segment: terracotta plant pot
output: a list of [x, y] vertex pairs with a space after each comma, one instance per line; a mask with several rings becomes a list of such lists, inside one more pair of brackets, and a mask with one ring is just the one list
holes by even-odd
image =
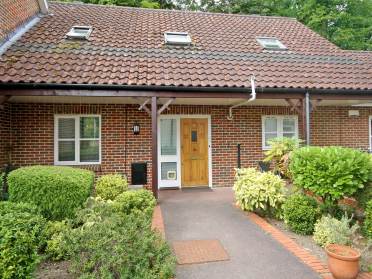
[[335, 279], [356, 279], [359, 272], [359, 261], [361, 254], [356, 250], [348, 246], [341, 245], [335, 244], [328, 244], [325, 249], [328, 256], [328, 267], [332, 274]]

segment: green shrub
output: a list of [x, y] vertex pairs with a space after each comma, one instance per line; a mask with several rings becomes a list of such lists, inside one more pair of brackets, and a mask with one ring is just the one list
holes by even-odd
[[67, 249], [71, 255], [72, 271], [78, 278], [103, 278], [142, 279], [173, 278], [174, 272], [175, 261], [170, 249], [166, 242], [156, 233], [151, 230], [151, 219], [137, 211], [126, 214], [119, 212], [115, 209], [114, 203], [97, 198], [92, 198], [88, 200], [86, 208], [81, 210], [77, 214], [80, 226], [69, 232], [65, 238]]
[[364, 188], [358, 190], [355, 195], [355, 198], [358, 202], [359, 206], [364, 209], [366, 209], [367, 205], [367, 204], [371, 199], [372, 201], [372, 183], [368, 183]]
[[45, 252], [47, 257], [53, 260], [59, 260], [68, 259], [70, 255], [67, 240], [68, 237], [72, 231], [72, 227], [69, 221], [65, 220], [61, 221], [48, 222], [46, 231], [47, 239]]
[[4, 192], [4, 179], [5, 175], [4, 173], [0, 173], [0, 201], [3, 200], [4, 200], [4, 196], [2, 195], [6, 194]]
[[40, 208], [41, 212], [46, 218], [54, 220], [60, 220], [69, 217], [73, 217], [75, 210], [82, 205], [90, 194], [94, 179], [94, 174], [90, 171], [67, 167], [43, 166], [34, 166], [28, 167], [20, 168], [11, 172], [8, 177], [9, 193], [9, 200], [17, 202], [27, 202], [35, 204]]
[[322, 197], [325, 203], [334, 203], [345, 196], [351, 196], [359, 189], [363, 188], [366, 183], [371, 180], [372, 174], [372, 166], [371, 155], [361, 151], [348, 148], [338, 147], [303, 147], [293, 152], [291, 156], [290, 170], [292, 174], [294, 184], [298, 186], [311, 191], [318, 196]]
[[253, 168], [248, 168], [246, 169], [241, 169], [237, 170], [233, 189], [235, 193], [235, 198], [237, 203], [243, 210], [254, 211], [260, 214], [265, 214], [272, 215], [277, 213], [285, 199], [285, 182], [279, 177], [270, 172], [266, 172], [262, 173]]
[[41, 215], [37, 214], [38, 210], [35, 206], [22, 203], [0, 202], [0, 278], [6, 279], [15, 278], [31, 278], [36, 266], [40, 259], [38, 255], [38, 250], [42, 249], [45, 244], [45, 232], [46, 221]]
[[316, 199], [303, 195], [292, 195], [284, 202], [283, 207], [283, 217], [285, 222], [291, 230], [299, 234], [312, 234], [314, 230], [314, 226], [317, 220], [320, 216], [320, 212]]
[[358, 228], [360, 227], [356, 224], [350, 228], [350, 223], [351, 219], [349, 219], [346, 215], [340, 220], [339, 220], [330, 216], [323, 216], [315, 225], [314, 233], [313, 238], [316, 243], [321, 246], [324, 247], [329, 244], [333, 244], [350, 245], [352, 241], [352, 237]]
[[127, 214], [131, 214], [132, 212], [139, 211], [145, 213], [150, 219], [154, 208], [156, 204], [156, 201], [153, 195], [150, 191], [143, 189], [139, 189], [141, 190], [128, 191], [121, 194], [115, 199], [114, 204], [115, 208], [120, 212]]
[[370, 200], [367, 204], [367, 206], [365, 210], [365, 218], [362, 229], [363, 232], [366, 237], [372, 239], [372, 200]]
[[297, 139], [293, 138], [284, 137], [282, 138], [275, 138], [269, 141], [270, 149], [265, 152], [265, 156], [264, 162], [274, 162], [274, 173], [278, 173], [284, 177], [289, 177], [290, 174], [288, 170], [289, 161], [290, 153], [299, 147], [301, 141]]
[[95, 185], [96, 195], [106, 200], [113, 200], [120, 194], [124, 192], [128, 189], [128, 184], [126, 178], [118, 174], [111, 174], [107, 175], [104, 175], [97, 179], [96, 186]]

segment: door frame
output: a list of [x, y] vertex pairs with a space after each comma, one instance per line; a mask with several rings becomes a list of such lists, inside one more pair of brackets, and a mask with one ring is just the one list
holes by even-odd
[[[158, 118], [158, 155], [158, 189], [174, 188], [174, 187], [178, 188], [182, 188], [181, 181], [181, 175], [182, 177], [181, 168], [181, 130], [180, 123], [182, 118], [203, 118], [208, 120], [208, 134], [207, 132], [208, 138], [208, 187], [211, 188], [213, 187], [212, 178], [212, 142], [211, 119], [211, 115], [207, 114], [203, 115], [204, 114], [198, 114], [194, 115], [190, 114], [168, 114], [164, 115], [160, 115]], [[161, 175], [161, 167], [162, 157], [160, 151], [160, 138], [161, 140], [160, 121], [162, 119], [176, 119], [177, 127], [177, 172], [179, 174], [177, 177], [178, 186], [170, 186], [168, 185], [162, 186]]]

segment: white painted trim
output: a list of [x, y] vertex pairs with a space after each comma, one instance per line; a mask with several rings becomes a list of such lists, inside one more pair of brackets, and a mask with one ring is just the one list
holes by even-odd
[[4, 43], [0, 45], [0, 56], [5, 53], [7, 49], [19, 39], [30, 29], [37, 23], [40, 21], [40, 17], [38, 16], [36, 16], [33, 18], [25, 24], [17, 28], [14, 32], [10, 34], [10, 36]]
[[[57, 165], [73, 166], [76, 165], [97, 165], [101, 164], [102, 158], [102, 136], [101, 134], [102, 130], [102, 126], [101, 115], [95, 114], [55, 114], [54, 117], [54, 164]], [[99, 117], [99, 138], [93, 140], [99, 140], [99, 162], [80, 162], [79, 158], [80, 152], [80, 117]], [[62, 118], [70, 118], [75, 119], [75, 161], [64, 161], [62, 162], [58, 161], [58, 119]]]
[[[158, 182], [159, 188], [167, 188], [165, 187], [161, 187], [161, 173], [160, 166], [161, 168], [160, 141], [160, 119], [177, 119], [177, 133], [178, 131], [177, 140], [177, 145], [178, 160], [177, 171], [180, 175], [178, 177], [180, 180], [178, 186], [172, 186], [175, 187], [182, 188], [181, 181], [181, 143], [180, 120], [183, 118], [204, 118], [208, 119], [208, 177], [209, 187], [213, 189], [212, 172], [212, 140], [211, 119], [211, 115], [204, 115], [180, 114], [174, 115], [168, 114], [170, 115], [160, 115], [158, 118], [158, 176]], [[167, 187], [172, 187], [171, 185]]]
[[295, 138], [298, 139], [298, 133], [299, 135], [298, 128], [298, 115], [262, 115], [261, 120], [261, 131], [262, 143], [261, 141], [262, 146], [262, 150], [268, 150], [271, 148], [267, 146], [265, 146], [265, 120], [268, 118], [273, 118], [277, 119], [277, 137], [283, 137], [283, 119], [286, 118], [291, 118], [295, 120]]

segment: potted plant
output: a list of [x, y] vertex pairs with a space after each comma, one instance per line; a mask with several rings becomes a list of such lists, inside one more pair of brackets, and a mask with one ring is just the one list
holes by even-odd
[[348, 246], [336, 244], [330, 244], [325, 247], [326, 252], [328, 256], [328, 267], [332, 274], [335, 279], [356, 279], [359, 272], [359, 261], [361, 256], [360, 252]]

